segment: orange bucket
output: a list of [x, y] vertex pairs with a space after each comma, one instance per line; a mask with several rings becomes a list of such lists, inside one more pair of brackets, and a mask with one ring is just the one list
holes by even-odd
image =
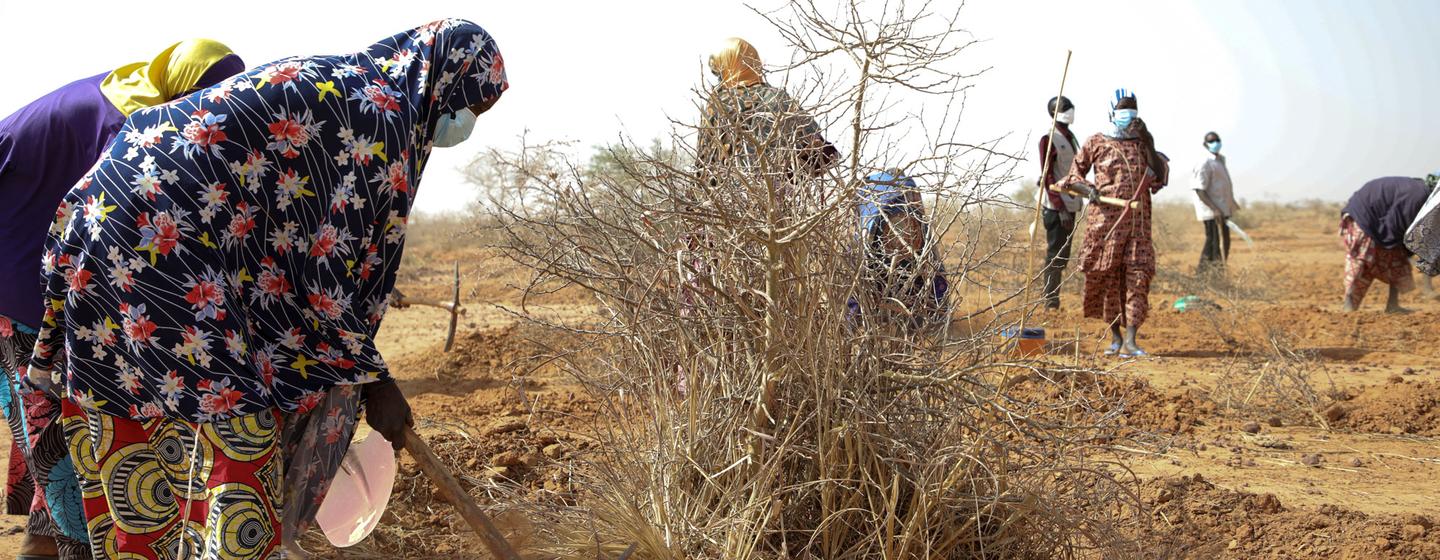
[[1026, 328], [1022, 330], [1017, 327], [1011, 327], [1002, 330], [1000, 334], [1002, 347], [1016, 355], [1025, 357], [1041, 355], [1045, 353], [1046, 345], [1046, 334], [1044, 328]]

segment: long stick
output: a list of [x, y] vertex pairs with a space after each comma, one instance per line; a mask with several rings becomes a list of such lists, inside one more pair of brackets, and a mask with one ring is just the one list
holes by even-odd
[[[1052, 121], [1047, 142], [1051, 149], [1047, 149], [1042, 167], [1043, 174], [1037, 187], [1039, 191], [1036, 202], [1032, 223], [1039, 224], [1042, 216], [1042, 203], [1047, 195], [1045, 191], [1048, 187], [1051, 161], [1051, 154], [1054, 150], [1053, 142], [1058, 120], [1059, 99], [1062, 98], [1068, 76], [1068, 70], [1073, 52], [1067, 49], [1067, 54], [1058, 93], [1056, 97], [1056, 111], [1052, 111]], [[1029, 255], [1027, 271], [1027, 291], [1034, 284], [1035, 276], [1035, 264], [1034, 247], [1037, 228], [1031, 228], [1027, 250]], [[1024, 329], [1024, 321], [1022, 317], [1021, 334]]]
[[469, 496], [420, 436], [411, 429], [406, 428], [404, 446], [420, 468], [436, 485], [444, 499], [457, 509], [462, 517], [478, 535], [492, 556], [501, 560], [520, 560], [519, 556], [490, 519]]
[[[1139, 208], [1141, 203], [1137, 200], [1130, 200], [1116, 197], [1102, 196], [1097, 196], [1096, 201], [1102, 204], [1121, 207], [1129, 206], [1131, 208]], [[1065, 192], [1081, 194], [1070, 190], [1052, 185], [1049, 190], [1056, 192]]]

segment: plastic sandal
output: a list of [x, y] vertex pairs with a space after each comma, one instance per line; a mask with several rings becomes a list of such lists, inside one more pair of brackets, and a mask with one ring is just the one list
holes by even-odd
[[1130, 354], [1122, 353], [1118, 356], [1123, 359], [1141, 358], [1145, 358], [1150, 356], [1148, 353], [1141, 349], [1137, 349], [1136, 353]]
[[1120, 343], [1112, 343], [1108, 349], [1102, 354], [1105, 356], [1113, 356], [1119, 353], [1121, 345]]

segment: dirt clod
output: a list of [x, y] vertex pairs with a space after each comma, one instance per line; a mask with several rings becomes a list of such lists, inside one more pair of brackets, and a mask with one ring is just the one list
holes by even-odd
[[490, 461], [491, 465], [499, 467], [511, 467], [521, 465], [523, 462], [521, 453], [516, 451], [504, 451], [492, 457]]
[[526, 423], [522, 419], [510, 417], [496, 419], [486, 430], [486, 435], [499, 435], [517, 431], [526, 427]]
[[1251, 422], [1247, 422], [1241, 426], [1240, 430], [1246, 433], [1255, 434], [1259, 432], [1261, 428], [1259, 424], [1253, 421]]

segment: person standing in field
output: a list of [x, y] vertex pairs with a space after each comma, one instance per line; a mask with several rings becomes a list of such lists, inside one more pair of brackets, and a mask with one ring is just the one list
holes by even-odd
[[1194, 174], [1195, 209], [1197, 218], [1204, 226], [1205, 240], [1197, 269], [1201, 273], [1223, 269], [1229, 255], [1231, 243], [1228, 221], [1239, 207], [1233, 195], [1233, 186], [1226, 159], [1221, 153], [1222, 143], [1218, 133], [1211, 131], [1204, 136], [1204, 146], [1211, 156], [1196, 168]]
[[1060, 291], [1064, 271], [1070, 258], [1073, 233], [1076, 217], [1083, 207], [1083, 198], [1068, 192], [1057, 192], [1047, 187], [1062, 181], [1070, 169], [1080, 144], [1068, 126], [1073, 123], [1075, 108], [1071, 100], [1062, 96], [1050, 100], [1047, 104], [1047, 112], [1054, 122], [1054, 132], [1041, 138], [1039, 144], [1039, 152], [1041, 159], [1041, 178], [1039, 185], [1042, 208], [1042, 221], [1046, 231], [1047, 246], [1044, 276], [1044, 288], [1045, 306], [1049, 309], [1060, 309]]
[[[800, 195], [794, 185], [818, 176], [838, 162], [839, 151], [823, 137], [820, 124], [782, 88], [772, 86], [765, 81], [763, 64], [756, 48], [743, 38], [727, 38], [708, 60], [709, 70], [718, 82], [708, 95], [697, 136], [696, 167], [708, 190], [696, 198], [709, 199], [708, 204], [753, 212], [755, 216], [786, 215]], [[683, 235], [681, 242], [688, 267], [681, 284], [682, 314], [688, 316], [709, 297], [705, 286], [713, 272], [708, 254], [710, 235], [702, 227]], [[782, 186], [772, 191], [769, 187], [773, 184]]]
[[1359, 308], [1371, 284], [1377, 279], [1390, 285], [1385, 312], [1397, 313], [1406, 311], [1399, 305], [1399, 295], [1415, 288], [1410, 259], [1411, 253], [1404, 243], [1406, 235], [1431, 193], [1431, 185], [1424, 179], [1404, 177], [1385, 177], [1368, 182], [1352, 195], [1342, 211], [1339, 231], [1340, 241], [1346, 252], [1343, 310], [1349, 312]]
[[[1104, 354], [1129, 358], [1148, 356], [1137, 344], [1139, 329], [1148, 317], [1150, 284], [1155, 273], [1155, 255], [1152, 241], [1151, 196], [1167, 183], [1168, 165], [1165, 157], [1155, 150], [1153, 138], [1138, 114], [1138, 100], [1134, 94], [1122, 89], [1116, 91], [1111, 105], [1110, 127], [1090, 137], [1076, 156], [1064, 181], [1069, 189], [1086, 194], [1092, 200], [1078, 268], [1085, 274], [1083, 305], [1085, 317], [1105, 320], [1110, 326], [1113, 342]], [[1129, 203], [1123, 206], [1094, 203], [1101, 195], [1125, 200]], [[1093, 170], [1094, 182], [1086, 178]]]
[[10, 467], [5, 493], [7, 514], [28, 516], [20, 557], [89, 558], [84, 517], [79, 501], [79, 491], [58, 420], [61, 406], [58, 398], [24, 383], [35, 339], [46, 307], [41, 292], [41, 253], [62, 198], [91, 167], [121, 129], [128, 115], [210, 86], [244, 70], [244, 63], [229, 47], [210, 39], [193, 39], [176, 43], [152, 58], [67, 84], [0, 120], [0, 218], [0, 369], [7, 382], [0, 390], [0, 407], [11, 429]]
[[766, 83], [761, 59], [755, 47], [742, 38], [728, 38], [709, 59], [710, 72], [719, 81], [707, 100], [697, 143], [697, 159], [703, 170], [713, 177], [724, 177], [733, 173], [774, 174], [785, 183], [818, 175], [839, 161], [839, 152], [823, 137], [819, 124], [783, 89]]

